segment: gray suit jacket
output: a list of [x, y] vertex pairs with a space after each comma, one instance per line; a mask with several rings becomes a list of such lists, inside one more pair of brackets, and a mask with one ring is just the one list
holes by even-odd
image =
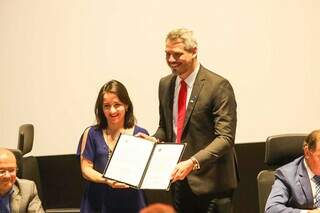
[[[183, 132], [182, 133], [182, 142], [187, 143], [186, 149], [184, 153], [183, 160], [188, 159], [193, 156], [200, 162], [200, 170], [194, 171], [187, 176], [188, 182], [193, 192], [198, 195], [225, 192], [236, 188], [238, 180], [237, 168], [234, 149], [234, 143], [236, 127], [236, 103], [234, 93], [232, 87], [228, 81], [222, 77], [200, 66], [200, 69], [195, 80], [187, 108]], [[176, 137], [173, 131], [173, 100], [176, 76], [171, 74], [161, 79], [159, 85], [159, 109], [160, 117], [159, 126], [154, 136], [163, 141], [172, 142]]]
[[13, 193], [11, 199], [11, 212], [14, 213], [26, 213], [24, 212], [33, 213], [44, 213], [44, 211], [42, 207], [41, 202], [38, 196], [36, 186], [34, 182], [29, 180], [19, 179], [17, 178], [15, 185], [13, 187], [14, 192]]
[[312, 191], [307, 171], [303, 162], [304, 157], [299, 157], [292, 162], [283, 166], [276, 170], [275, 176], [276, 178], [266, 204], [265, 212], [270, 213], [280, 213], [278, 212], [287, 213], [298, 213], [304, 209], [314, 209], [314, 203], [313, 198]]

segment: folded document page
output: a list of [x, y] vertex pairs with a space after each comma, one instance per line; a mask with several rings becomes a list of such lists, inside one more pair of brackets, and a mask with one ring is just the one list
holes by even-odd
[[105, 169], [103, 176], [116, 181], [125, 183], [135, 188], [150, 189], [159, 189], [168, 190], [170, 183], [170, 176], [173, 170], [180, 159], [185, 148], [185, 144], [165, 143], [156, 143], [142, 138], [134, 137], [136, 136], [122, 134], [119, 138], [111, 158]]

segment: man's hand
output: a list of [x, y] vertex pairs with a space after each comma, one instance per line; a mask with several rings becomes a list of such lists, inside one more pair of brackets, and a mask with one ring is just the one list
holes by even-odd
[[140, 132], [135, 135], [137, 137], [143, 138], [150, 141], [155, 142], [153, 143], [158, 143], [158, 140], [156, 138]]
[[178, 180], [182, 180], [188, 175], [189, 175], [192, 170], [194, 165], [192, 160], [190, 158], [189, 160], [183, 161], [177, 164], [174, 170], [171, 175], [171, 179], [173, 183], [174, 182]]

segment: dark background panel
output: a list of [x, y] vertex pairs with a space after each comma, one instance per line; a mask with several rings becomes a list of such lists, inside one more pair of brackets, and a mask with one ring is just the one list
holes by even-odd
[[259, 211], [257, 181], [257, 176], [260, 171], [268, 168], [264, 163], [265, 142], [259, 142], [261, 143], [256, 143], [236, 144], [235, 148], [237, 153], [240, 175], [240, 180], [238, 188], [235, 192], [234, 199], [234, 213], [258, 213]]
[[[42, 198], [45, 208], [57, 208], [61, 207], [76, 208], [80, 206], [81, 195], [83, 192], [84, 181], [80, 173], [79, 161], [74, 153], [69, 155], [43, 156], [37, 157], [39, 165], [41, 180]], [[255, 213], [259, 212], [257, 186], [256, 178], [259, 171], [269, 168], [264, 163], [265, 142], [258, 142], [256, 143], [248, 143], [236, 144], [235, 148], [237, 153], [240, 176], [240, 181], [238, 189], [235, 191], [234, 202], [234, 213]], [[145, 193], [149, 203], [162, 202], [171, 204], [171, 196], [170, 192], [159, 191], [155, 190], [147, 190]]]
[[84, 181], [80, 173], [80, 165], [78, 160], [75, 154], [73, 155], [67, 155], [45, 156], [37, 157], [39, 165], [41, 181], [42, 194], [42, 201], [45, 208], [59, 208], [63, 207], [74, 208], [78, 208], [80, 205], [81, 196], [83, 192]]

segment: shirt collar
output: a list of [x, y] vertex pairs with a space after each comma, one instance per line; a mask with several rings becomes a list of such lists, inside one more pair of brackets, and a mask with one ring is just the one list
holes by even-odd
[[4, 211], [5, 212], [10, 212], [10, 205], [11, 197], [14, 191], [12, 188], [10, 191], [6, 193], [3, 197], [0, 198], [1, 200], [2, 206], [0, 208], [0, 212]]
[[[185, 79], [184, 80], [188, 87], [189, 88], [191, 88], [196, 78], [197, 74], [199, 71], [200, 67], [200, 63], [197, 63], [197, 64], [193, 72], [191, 72], [189, 76]], [[180, 83], [182, 79], [178, 76], [177, 78], [176, 85], [180, 85]]]
[[312, 180], [312, 179], [315, 175], [311, 170], [306, 162], [305, 158], [304, 160], [304, 164], [308, 174], [309, 179]]
[[11, 196], [12, 195], [14, 191], [13, 188], [10, 190], [3, 196], [1, 197], [0, 195], [0, 199], [2, 199], [2, 200], [6, 198]]

